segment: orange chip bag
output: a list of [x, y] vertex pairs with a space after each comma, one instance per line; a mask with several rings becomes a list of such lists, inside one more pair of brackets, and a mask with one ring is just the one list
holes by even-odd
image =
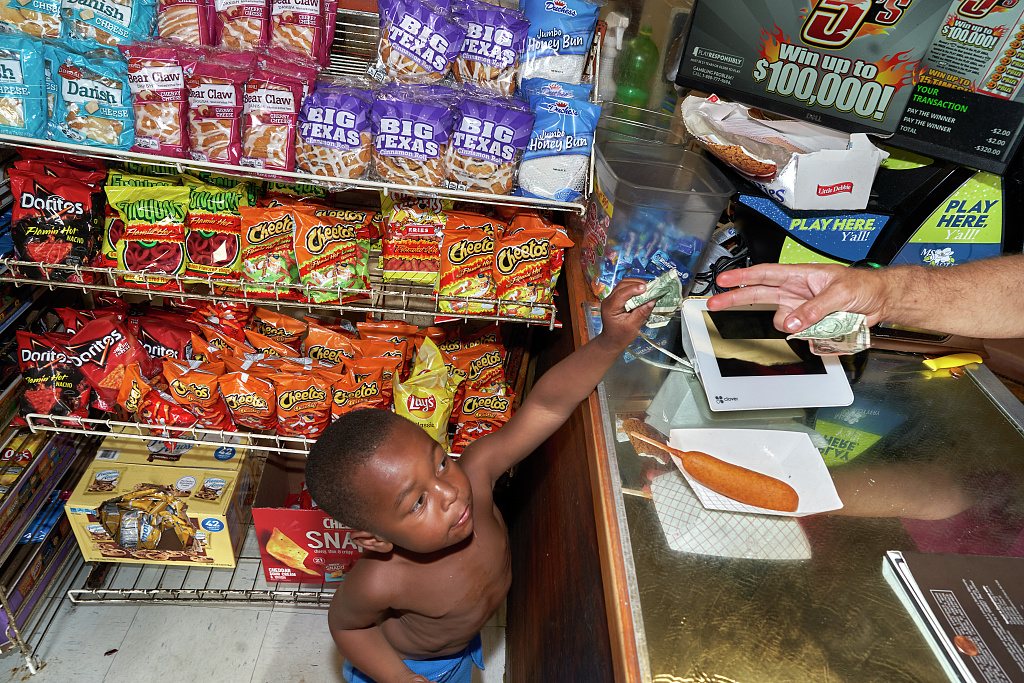
[[467, 384], [467, 389], [475, 389], [481, 391], [504, 391], [505, 379], [503, 366], [505, 354], [504, 347], [494, 344], [481, 344], [454, 352], [451, 356], [453, 363], [457, 366], [468, 361]]
[[151, 391], [151, 386], [142, 375], [139, 363], [133, 363], [127, 367], [124, 378], [117, 396], [117, 404], [123, 408], [126, 412], [133, 415], [137, 414], [144, 398]]
[[[495, 242], [494, 270], [500, 314], [523, 318], [544, 319], [551, 317], [550, 309], [537, 304], [553, 305], [554, 292], [552, 286], [552, 257], [556, 249], [572, 246], [572, 242], [552, 226], [524, 228], [518, 231], [512, 230]], [[561, 266], [559, 254], [557, 266]], [[544, 220], [537, 216], [538, 221]]]
[[[198, 417], [196, 425], [201, 428], [236, 431], [236, 427], [232, 422], [226, 405], [218, 390], [218, 375], [201, 369], [186, 369], [179, 364], [165, 359], [163, 366], [163, 373], [169, 384], [169, 392], [176, 402]], [[219, 368], [222, 373], [224, 366], [221, 362]]]
[[330, 422], [332, 399], [332, 382], [318, 373], [300, 374], [279, 374], [273, 376], [273, 382], [276, 390], [277, 434], [281, 436], [298, 436], [310, 438], [318, 438]]
[[[494, 299], [497, 291], [492, 274], [495, 242], [494, 236], [481, 229], [445, 229], [440, 250], [439, 278], [434, 292], [441, 297], [460, 297]], [[438, 302], [439, 312], [456, 314], [495, 314], [496, 307], [494, 303], [488, 302], [451, 300], [442, 298]]]
[[307, 336], [304, 343], [304, 351], [307, 357], [324, 363], [333, 364], [343, 363], [348, 359], [356, 358], [357, 353], [351, 339], [338, 332], [328, 329], [316, 324], [310, 323]]
[[471, 390], [465, 393], [462, 404], [454, 420], [457, 426], [453, 441], [452, 452], [461, 453], [464, 448], [478, 438], [496, 430], [510, 419], [512, 412], [512, 397]]
[[281, 313], [257, 307], [250, 321], [250, 329], [283, 344], [289, 346], [298, 351], [300, 347], [301, 341], [307, 330], [308, 322], [297, 320]]
[[284, 358], [290, 358], [299, 357], [299, 353], [291, 347], [257, 332], [250, 330], [245, 330], [245, 335], [250, 344], [257, 353]]
[[218, 381], [220, 390], [232, 419], [240, 427], [257, 430], [272, 430], [277, 426], [276, 405], [276, 393], [273, 383], [267, 379], [245, 372], [230, 372], [221, 376]]
[[391, 390], [386, 390], [383, 375], [383, 368], [378, 367], [367, 375], [360, 377], [350, 373], [345, 375], [333, 384], [333, 398], [331, 410], [332, 421], [346, 413], [358, 409], [372, 408], [389, 409], [391, 402]]
[[384, 357], [380, 358], [359, 358], [349, 361], [348, 365], [351, 372], [357, 379], [361, 380], [372, 376], [379, 370], [382, 374], [382, 392], [389, 403], [392, 399], [392, 380], [396, 374], [400, 375], [399, 369], [401, 365], [401, 359], [393, 357]]

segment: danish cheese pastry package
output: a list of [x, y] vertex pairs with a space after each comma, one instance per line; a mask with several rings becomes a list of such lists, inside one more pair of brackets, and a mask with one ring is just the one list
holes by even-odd
[[451, 15], [445, 7], [419, 0], [381, 0], [378, 4], [380, 16], [380, 36], [378, 46], [378, 61], [368, 72], [378, 81], [395, 81], [403, 83], [427, 84], [440, 82], [448, 73], [459, 54], [465, 39], [466, 31], [462, 20]]
[[102, 46], [113, 47], [134, 41], [150, 39], [155, 28], [157, 0], [61, 0], [61, 11], [66, 23], [68, 36], [85, 41], [94, 41]]
[[576, 99], [565, 99], [534, 94], [530, 99], [530, 106], [536, 116], [530, 140], [519, 167], [519, 190], [523, 196], [562, 201], [572, 201], [582, 196], [586, 189], [590, 160], [590, 153], [598, 120], [601, 113], [600, 106]]
[[535, 117], [523, 101], [511, 99], [485, 98], [466, 96], [459, 101], [452, 137], [446, 152], [446, 169], [449, 188], [509, 195], [515, 188], [518, 166], [523, 153], [529, 143]]
[[407, 86], [395, 85], [384, 88], [378, 93], [371, 110], [371, 125], [374, 141], [373, 156], [376, 176], [382, 181], [391, 183], [435, 187], [440, 186], [445, 179], [445, 152], [450, 141], [454, 119], [453, 106], [455, 102], [454, 91], [441, 86]]
[[307, 291], [307, 299], [316, 303], [346, 301], [368, 297], [369, 292], [343, 292], [339, 290], [368, 290], [370, 239], [359, 239], [360, 232], [364, 230], [367, 219], [364, 212], [354, 212], [356, 220], [316, 215], [305, 211], [295, 211], [297, 226], [293, 241], [301, 284], [320, 288], [339, 289], [335, 292], [312, 290]]
[[135, 43], [121, 46], [120, 50], [128, 62], [128, 83], [131, 91], [135, 122], [135, 141], [131, 150], [181, 158], [185, 157], [187, 139], [184, 132], [188, 107], [188, 95], [185, 83], [184, 72], [175, 49], [167, 45]]
[[270, 21], [268, 0], [214, 0], [215, 15], [213, 28], [215, 45], [242, 50], [265, 47], [269, 36]]
[[47, 45], [46, 49], [54, 67], [55, 91], [54, 111], [48, 127], [49, 136], [55, 141], [128, 150], [134, 145], [134, 116], [127, 76], [127, 65], [120, 60], [101, 58], [93, 59], [55, 45]]
[[186, 78], [189, 93], [188, 132], [190, 155], [193, 160], [223, 163], [237, 165], [242, 155], [241, 136], [241, 119], [244, 105], [245, 85], [250, 73], [216, 61], [198, 63], [191, 76]]
[[281, 298], [299, 298], [296, 290], [290, 287], [280, 288], [274, 285], [294, 285], [299, 281], [292, 239], [297, 227], [293, 210], [288, 208], [241, 207], [241, 261], [240, 277], [245, 285], [245, 293], [250, 296], [266, 295]]
[[269, 41], [270, 46], [279, 48], [308, 58], [323, 66], [327, 65], [337, 14], [337, 0], [270, 0], [270, 11], [271, 19]]
[[42, 39], [58, 39], [64, 36], [63, 23], [60, 16], [60, 0], [0, 0], [0, 25], [18, 30], [25, 34]]
[[577, 84], [581, 82], [586, 61], [597, 22], [600, 6], [583, 0], [523, 0], [523, 10], [530, 24], [526, 45], [520, 68], [520, 80], [531, 78], [545, 78], [569, 84]]
[[370, 113], [374, 94], [367, 89], [348, 85], [350, 81], [336, 80], [318, 80], [315, 89], [303, 102], [299, 117], [295, 143], [297, 170], [321, 176], [348, 179], [364, 178], [370, 167], [373, 141], [370, 124]]
[[41, 138], [45, 136], [47, 119], [44, 56], [44, 47], [41, 42], [19, 34], [0, 34], [0, 133], [24, 137]]
[[157, 36], [162, 39], [171, 40], [198, 46], [207, 46], [212, 44], [211, 9], [212, 0], [208, 4], [207, 0], [159, 0], [157, 19]]
[[461, 0], [452, 12], [466, 24], [466, 35], [452, 72], [459, 82], [484, 89], [498, 95], [508, 97], [514, 94], [516, 87], [516, 73], [529, 29], [529, 22], [523, 14], [517, 11], [475, 0]]
[[139, 187], [123, 186], [108, 188], [107, 193], [108, 202], [118, 213], [124, 224], [124, 235], [117, 245], [118, 268], [129, 273], [119, 278], [128, 286], [136, 285], [150, 289], [180, 291], [180, 283], [174, 279], [160, 276], [179, 276], [185, 271], [185, 224], [189, 206], [190, 187]]
[[240, 207], [248, 205], [248, 196], [243, 182], [232, 188], [222, 188], [206, 184], [192, 187], [189, 199], [189, 210], [185, 245], [187, 261], [187, 273], [198, 277], [237, 278], [239, 273], [241, 248], [240, 237], [241, 222]]
[[298, 80], [273, 71], [258, 69], [245, 85], [243, 116], [243, 139], [241, 165], [255, 168], [290, 171], [295, 168], [295, 134], [302, 97], [302, 87]]

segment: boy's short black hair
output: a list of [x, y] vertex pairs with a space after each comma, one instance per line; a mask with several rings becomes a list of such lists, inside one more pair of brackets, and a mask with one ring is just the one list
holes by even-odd
[[306, 484], [311, 496], [318, 506], [344, 525], [354, 529], [375, 533], [374, 525], [368, 518], [368, 507], [354, 477], [355, 472], [370, 459], [391, 433], [395, 424], [403, 418], [388, 410], [374, 409], [361, 409], [344, 414], [326, 429], [310, 449], [306, 464]]

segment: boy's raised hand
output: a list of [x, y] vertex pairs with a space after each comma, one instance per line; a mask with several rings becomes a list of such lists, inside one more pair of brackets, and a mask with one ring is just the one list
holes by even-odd
[[643, 325], [655, 307], [656, 301], [651, 301], [627, 312], [625, 306], [628, 299], [645, 291], [647, 285], [640, 279], [623, 279], [603, 301], [601, 305], [602, 331], [600, 336], [617, 348], [624, 349], [636, 339]]

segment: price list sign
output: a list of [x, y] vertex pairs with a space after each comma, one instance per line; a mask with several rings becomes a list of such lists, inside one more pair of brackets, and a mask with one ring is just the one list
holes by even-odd
[[892, 135], [890, 144], [987, 171], [1002, 173], [1017, 146], [1024, 117], [1024, 0], [698, 0], [693, 11], [677, 82], [741, 102], [847, 131]]

